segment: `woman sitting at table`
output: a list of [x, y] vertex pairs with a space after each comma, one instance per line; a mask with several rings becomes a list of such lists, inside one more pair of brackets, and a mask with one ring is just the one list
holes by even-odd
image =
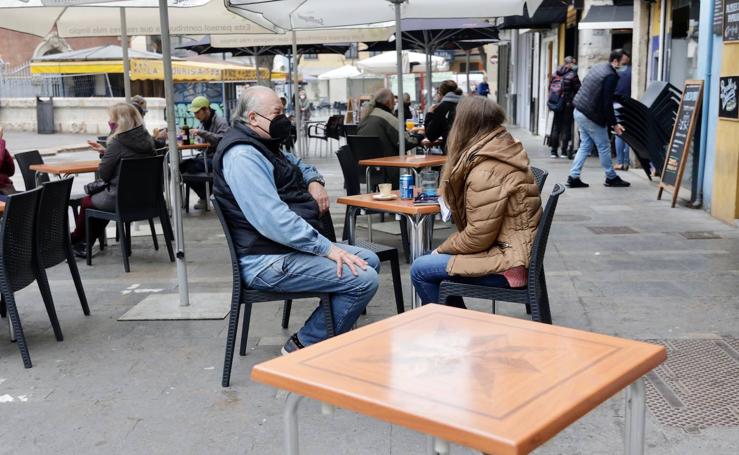
[[[85, 236], [85, 212], [87, 208], [92, 208], [109, 211], [116, 211], [116, 203], [119, 165], [122, 159], [154, 156], [155, 152], [153, 137], [145, 130], [141, 116], [136, 108], [126, 103], [119, 103], [112, 106], [109, 110], [109, 122], [112, 132], [107, 141], [107, 147], [102, 156], [98, 172], [100, 179], [106, 183], [102, 190], [81, 199], [80, 210], [76, 220], [76, 227], [71, 237], [75, 253], [81, 257], [85, 257], [86, 253]], [[91, 223], [91, 229], [95, 230], [95, 239], [103, 231], [107, 222], [95, 219]]]
[[0, 127], [0, 201], [5, 201], [9, 195], [16, 193], [16, 190], [10, 177], [14, 175], [15, 171], [15, 165], [12, 156], [8, 150], [7, 151], [5, 140], [3, 139], [4, 131], [2, 127]]
[[455, 118], [455, 113], [463, 92], [454, 80], [444, 80], [436, 91], [436, 103], [431, 107], [424, 120], [425, 131], [426, 139], [424, 139], [422, 145], [426, 146], [435, 145], [439, 145], [442, 149], [446, 150], [446, 144], [449, 133]]
[[[443, 214], [448, 209], [458, 230], [429, 255], [423, 256], [414, 261], [411, 271], [412, 282], [423, 303], [438, 302], [440, 281], [447, 280], [492, 286], [516, 288], [526, 286], [531, 247], [542, 212], [540, 196], [535, 179], [530, 169], [528, 156], [520, 142], [513, 138], [503, 125], [506, 113], [492, 100], [482, 97], [467, 97], [460, 102], [448, 142], [448, 161], [443, 170], [441, 188]], [[447, 303], [453, 306], [465, 307], [460, 297], [451, 297]]]

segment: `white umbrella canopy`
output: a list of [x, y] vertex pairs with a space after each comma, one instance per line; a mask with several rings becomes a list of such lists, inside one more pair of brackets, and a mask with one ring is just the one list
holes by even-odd
[[[61, 7], [59, 1], [31, 0], [0, 0], [0, 8], [4, 9], [0, 15], [0, 27], [40, 36], [46, 36], [55, 26], [59, 36], [66, 38], [104, 36], [117, 36], [121, 34], [120, 6], [126, 8], [126, 30], [128, 35], [160, 35], [160, 18], [156, 10], [159, 4], [158, 0], [96, 1], [66, 1], [64, 6], [83, 5], [71, 8]], [[189, 34], [193, 35], [227, 33], [249, 34], [254, 33], [271, 33], [271, 31], [227, 10], [221, 1], [213, 0], [169, 0], [169, 29], [171, 34]]]
[[352, 78], [361, 75], [362, 73], [358, 68], [352, 65], [346, 65], [339, 68], [318, 75], [318, 79], [321, 80], [341, 79]]
[[[365, 27], [363, 28], [344, 28], [296, 31], [296, 44], [300, 45], [311, 44], [326, 44], [385, 41], [394, 33], [394, 27]], [[215, 35], [211, 36], [211, 47], [225, 48], [292, 45], [292, 36], [288, 33], [256, 33], [254, 34], [241, 34]]]
[[[253, 17], [248, 13], [260, 15], [276, 27], [286, 30], [356, 26], [394, 21], [395, 15], [392, 2], [384, 0], [339, 1], [333, 0], [226, 0], [233, 11]], [[441, 18], [498, 17], [523, 14], [523, 7], [527, 2], [529, 11], [535, 11], [543, 0], [413, 0], [404, 2], [401, 7], [402, 18]]]
[[[396, 52], [388, 51], [366, 59], [357, 62], [357, 67], [371, 73], [380, 74], [387, 74], [396, 73], [397, 69], [397, 56]], [[403, 51], [402, 56], [402, 61], [403, 73], [421, 73], [425, 71], [426, 54], [407, 51]], [[449, 66], [443, 57], [431, 56], [432, 71], [447, 71]]]

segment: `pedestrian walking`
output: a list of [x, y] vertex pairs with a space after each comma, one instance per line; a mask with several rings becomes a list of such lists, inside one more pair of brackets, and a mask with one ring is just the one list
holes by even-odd
[[573, 153], [570, 144], [572, 134], [574, 109], [573, 100], [582, 84], [573, 68], [576, 59], [567, 55], [563, 65], [559, 67], [553, 75], [549, 85], [548, 107], [555, 114], [549, 138], [549, 143], [552, 158], [559, 158], [558, 151], [561, 145], [562, 155], [566, 154], [569, 159], [573, 159]]
[[574, 99], [574, 119], [579, 129], [580, 137], [580, 145], [572, 166], [566, 185], [572, 188], [581, 188], [590, 186], [581, 180], [581, 171], [594, 144], [597, 149], [601, 165], [605, 172], [606, 179], [604, 185], [610, 187], [627, 187], [631, 184], [623, 180], [617, 175], [612, 166], [610, 142], [608, 132], [610, 127], [618, 137], [624, 131], [623, 126], [617, 123], [613, 107], [613, 99], [619, 77], [617, 70], [620, 68], [623, 51], [614, 49], [610, 54], [608, 63], [597, 64], [592, 67], [582, 83], [581, 87]]
[[486, 97], [490, 94], [490, 89], [487, 76], [483, 76], [483, 80], [476, 88], [477, 94], [480, 96]]
[[[617, 101], [621, 98], [631, 98], [631, 92], [632, 73], [630, 55], [624, 51], [621, 62], [621, 67], [619, 70], [619, 80], [615, 91], [616, 101], [614, 105], [614, 109], [620, 108], [620, 103]], [[622, 170], [627, 171], [630, 165], [629, 150], [628, 146], [621, 136], [615, 136], [616, 161], [615, 170]]]

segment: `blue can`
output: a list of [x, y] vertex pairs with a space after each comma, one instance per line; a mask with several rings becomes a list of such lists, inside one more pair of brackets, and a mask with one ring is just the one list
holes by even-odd
[[411, 174], [401, 174], [400, 177], [400, 182], [399, 186], [400, 190], [400, 199], [413, 199], [414, 195], [414, 190], [413, 192], [414, 184], [414, 176]]

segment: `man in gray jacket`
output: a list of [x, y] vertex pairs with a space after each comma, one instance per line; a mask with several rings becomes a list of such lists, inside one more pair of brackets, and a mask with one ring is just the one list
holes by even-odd
[[[219, 143], [229, 128], [228, 122], [217, 114], [210, 106], [210, 102], [205, 96], [199, 96], [193, 99], [188, 109], [192, 112], [201, 125], [201, 128], [190, 128], [190, 136], [199, 136], [204, 142], [208, 144], [208, 148], [205, 153], [208, 164], [208, 170], [212, 169], [212, 160]], [[181, 173], [199, 173], [205, 171], [205, 166], [202, 155], [199, 155], [194, 158], [183, 160], [180, 167]], [[191, 187], [199, 197], [199, 201], [195, 204], [194, 208], [201, 210], [206, 207], [205, 198], [206, 198], [205, 183], [197, 183], [190, 184]]]

